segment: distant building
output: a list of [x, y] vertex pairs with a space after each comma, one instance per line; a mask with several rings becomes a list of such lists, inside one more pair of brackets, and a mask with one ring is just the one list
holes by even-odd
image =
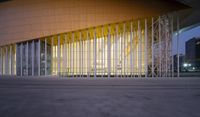
[[190, 63], [193, 70], [200, 70], [200, 38], [194, 38], [190, 39], [190, 40], [186, 42], [186, 50], [185, 48], [186, 52], [186, 61], [189, 65]]

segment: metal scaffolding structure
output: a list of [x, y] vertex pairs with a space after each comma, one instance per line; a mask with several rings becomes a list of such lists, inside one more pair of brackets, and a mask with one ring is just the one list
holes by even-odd
[[[174, 70], [172, 51], [172, 38], [174, 30], [173, 26], [174, 24], [172, 14], [162, 15], [162, 16], [143, 19], [134, 20], [94, 27], [77, 31], [69, 32], [24, 42], [0, 47], [0, 75], [7, 75], [30, 76], [42, 76], [55, 75], [69, 77], [109, 77], [174, 77]], [[179, 24], [177, 21], [177, 28], [179, 31]], [[179, 33], [177, 37], [178, 39]]]

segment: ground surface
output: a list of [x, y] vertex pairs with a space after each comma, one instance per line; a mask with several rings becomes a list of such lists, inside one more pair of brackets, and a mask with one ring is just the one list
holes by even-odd
[[0, 78], [0, 117], [200, 117], [200, 78], [153, 78], [121, 79], [69, 79], [61, 78], [63, 79], [51, 78], [33, 78]]

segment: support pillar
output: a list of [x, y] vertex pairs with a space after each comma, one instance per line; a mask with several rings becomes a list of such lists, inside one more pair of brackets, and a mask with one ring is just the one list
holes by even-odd
[[34, 52], [35, 53], [34, 49], [35, 49], [34, 39], [32, 42], [32, 50], [31, 55], [32, 53], [31, 57], [32, 55], [32, 76], [34, 76], [34, 68], [35, 62], [34, 64], [35, 58], [34, 54], [35, 56]]
[[133, 28], [132, 30], [133, 26], [132, 28], [132, 23], [131, 21], [131, 25], [130, 38], [130, 74], [132, 78], [133, 72]]
[[21, 67], [20, 65], [21, 71], [21, 77], [22, 75], [22, 64], [23, 66], [22, 61], [23, 63], [22, 58], [23, 56], [22, 51], [23, 47], [22, 49], [23, 45], [23, 43], [21, 43], [20, 50], [20, 59]]
[[152, 43], [151, 47], [152, 51], [152, 77], [156, 76], [154, 74], [154, 18], [152, 18]]
[[148, 37], [148, 30], [147, 23], [147, 19], [145, 19], [145, 77], [148, 77], [148, 39], [147, 41]]
[[115, 75], [118, 76], [118, 26], [116, 24], [116, 30], [115, 35], [116, 33], [115, 46], [115, 71], [116, 69]]
[[139, 40], [139, 45], [138, 43], [139, 49], [138, 51], [139, 55], [139, 68], [138, 66], [139, 72], [139, 77], [141, 77], [141, 72], [142, 66], [141, 68], [142, 61], [142, 57], [141, 44], [142, 39], [141, 32], [140, 20], [138, 20], [138, 26]]
[[45, 76], [47, 76], [47, 38], [45, 38]]
[[38, 76], [40, 76], [40, 38], [38, 41]]
[[171, 25], [171, 58], [172, 62], [171, 60], [172, 64], [172, 69], [171, 74], [172, 72], [172, 77], [174, 77], [174, 59], [172, 51], [173, 49], [173, 39], [172, 41], [173, 37], [174, 31], [173, 32], [174, 28], [173, 26], [175, 25], [173, 25], [174, 21], [173, 15], [172, 14]]
[[159, 71], [158, 74], [159, 72], [159, 77], [162, 77], [162, 70], [161, 67], [162, 67], [161, 63], [162, 65], [161, 61], [162, 57], [161, 44], [161, 18], [159, 15], [159, 22], [158, 20], [159, 24], [159, 28], [158, 26], [159, 30], [159, 43], [158, 41], [159, 47], [159, 53], [158, 51], [159, 55]]
[[180, 58], [179, 51], [179, 16], [177, 16], [177, 77], [181, 76], [180, 75], [180, 61], [179, 56]]
[[10, 62], [10, 75], [13, 75], [13, 59], [14, 57], [12, 55], [12, 45], [10, 45], [10, 60], [9, 58]]
[[111, 46], [111, 42], [109, 41], [111, 41], [110, 30], [110, 25], [108, 28], [108, 39], [107, 43], [108, 47], [108, 56], [107, 54], [108, 58], [108, 78], [110, 78], [111, 70], [111, 60], [110, 62], [111, 56], [111, 48], [110, 50]]
[[57, 54], [58, 58], [57, 61], [58, 65], [57, 63], [58, 67], [57, 65], [58, 69], [58, 74], [56, 75], [60, 75], [60, 56], [61, 52], [60, 49], [61, 51], [60, 42], [60, 36], [58, 36], [58, 47]]
[[90, 41], [88, 31], [88, 29], [86, 33], [87, 33], [87, 43], [88, 45], [87, 50], [88, 56], [87, 59], [88, 57], [87, 61], [88, 65], [87, 63], [87, 77], [90, 77]]
[[29, 50], [28, 40], [26, 43], [26, 76], [28, 76], [28, 48]]
[[97, 59], [96, 55], [97, 57], [96, 47], [97, 49], [96, 45], [97, 47], [96, 43], [97, 45], [96, 34], [96, 29], [94, 29], [94, 78], [96, 78], [96, 73], [97, 75], [96, 69]]

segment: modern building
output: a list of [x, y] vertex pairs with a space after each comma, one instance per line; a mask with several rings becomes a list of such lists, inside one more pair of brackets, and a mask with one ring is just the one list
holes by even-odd
[[173, 69], [172, 67], [172, 36], [175, 29], [178, 29], [179, 25], [177, 15], [174, 15], [174, 12], [187, 8], [186, 6], [178, 2], [171, 0], [141, 0], [137, 1], [129, 0], [19, 0], [12, 0], [6, 1], [2, 0], [0, 4], [0, 75], [6, 75], [29, 76], [37, 76], [60, 75], [72, 77], [81, 76], [95, 77], [99, 76], [103, 77], [120, 76], [129, 76], [133, 77], [142, 76], [157, 76], [162, 77], [172, 76]]
[[186, 42], [186, 50], [185, 48], [186, 52], [186, 63], [191, 64], [191, 68], [195, 70], [200, 70], [200, 38], [193, 38], [189, 40]]

